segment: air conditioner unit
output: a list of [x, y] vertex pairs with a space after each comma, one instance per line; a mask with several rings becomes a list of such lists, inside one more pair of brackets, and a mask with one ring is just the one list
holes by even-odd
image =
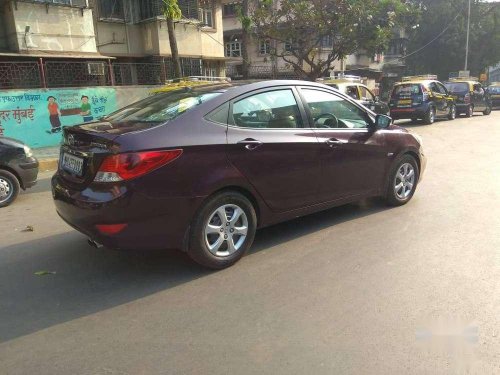
[[90, 75], [99, 76], [104, 76], [105, 74], [105, 67], [104, 63], [100, 62], [89, 62], [91, 63], [87, 63], [88, 70], [88, 74]]

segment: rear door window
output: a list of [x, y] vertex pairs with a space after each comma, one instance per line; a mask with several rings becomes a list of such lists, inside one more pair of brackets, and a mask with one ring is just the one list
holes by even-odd
[[346, 94], [352, 98], [356, 100], [360, 100], [359, 91], [358, 92], [358, 87], [354, 85], [350, 86], [347, 86], [346, 89]]
[[249, 128], [275, 129], [284, 128], [297, 128], [302, 127], [302, 117], [294, 95], [291, 89], [282, 89], [280, 90], [268, 91], [247, 97], [234, 103], [232, 107], [232, 118], [235, 125], [240, 127]]

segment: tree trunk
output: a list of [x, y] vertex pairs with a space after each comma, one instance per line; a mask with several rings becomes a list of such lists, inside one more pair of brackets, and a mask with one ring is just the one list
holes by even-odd
[[174, 22], [172, 18], [167, 18], [166, 20], [169, 37], [169, 40], [172, 57], [174, 75], [174, 79], [178, 79], [182, 78], [181, 66], [177, 43], [175, 33], [174, 26]]
[[[249, 79], [249, 62], [248, 45], [250, 41], [250, 31], [244, 27], [242, 29], [242, 34], [241, 55], [243, 60], [242, 65], [242, 74], [244, 79]], [[248, 0], [242, 0], [242, 17], [248, 17], [249, 10], [248, 7]]]

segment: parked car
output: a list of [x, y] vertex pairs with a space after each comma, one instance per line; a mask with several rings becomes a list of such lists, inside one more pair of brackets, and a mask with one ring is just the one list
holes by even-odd
[[488, 93], [490, 96], [492, 107], [492, 109], [499, 109], [500, 107], [500, 82], [493, 82], [487, 89]]
[[445, 86], [455, 100], [457, 111], [457, 115], [464, 114], [468, 117], [472, 117], [474, 112], [480, 112], [485, 115], [489, 115], [492, 109], [490, 97], [487, 91], [476, 78], [471, 77], [469, 78], [459, 78], [451, 79], [447, 82], [445, 82]]
[[433, 124], [437, 118], [446, 118], [453, 121], [456, 117], [456, 107], [455, 100], [450, 94], [444, 85], [437, 80], [437, 76], [432, 75], [403, 77], [402, 82], [396, 83], [393, 89], [389, 105], [391, 117], [395, 120], [402, 119], [411, 119], [414, 123], [419, 119], [423, 119], [426, 124]]
[[388, 104], [380, 100], [380, 98], [373, 93], [367, 86], [362, 83], [361, 77], [357, 76], [346, 75], [341, 77], [333, 79], [327, 79], [319, 82], [329, 86], [330, 86], [351, 97], [359, 103], [363, 105], [378, 114], [390, 115], [390, 113]]
[[11, 138], [4, 137], [0, 137], [0, 208], [10, 205], [17, 197], [21, 189], [27, 189], [35, 185], [37, 181], [38, 169], [38, 161], [33, 155], [32, 151], [28, 146], [21, 142]]
[[238, 261], [252, 244], [256, 229], [371, 196], [383, 196], [390, 205], [405, 205], [412, 197], [426, 165], [420, 139], [406, 130], [391, 124], [390, 117], [373, 113], [349, 97], [326, 85], [300, 81], [268, 81], [239, 86], [224, 84], [178, 90], [164, 94], [158, 94], [124, 108], [97, 122], [65, 128], [59, 169], [52, 179], [52, 190], [57, 212], [71, 226], [90, 237], [92, 244], [121, 249], [175, 248], [184, 250], [197, 262], [211, 268], [224, 268]]

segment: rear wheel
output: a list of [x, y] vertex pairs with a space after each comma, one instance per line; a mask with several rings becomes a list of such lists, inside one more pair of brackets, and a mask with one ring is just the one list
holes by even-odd
[[469, 106], [466, 111], [466, 117], [472, 117], [473, 115], [474, 110], [474, 106], [473, 105], [469, 105]]
[[492, 111], [491, 105], [487, 105], [486, 109], [483, 112], [484, 115], [490, 115]]
[[419, 172], [418, 165], [414, 157], [409, 155], [405, 155], [395, 161], [389, 175], [388, 188], [386, 194], [386, 200], [389, 205], [396, 206], [400, 206], [409, 202], [413, 196], [419, 179]]
[[20, 184], [16, 176], [9, 172], [4, 170], [0, 170], [0, 208], [5, 207], [11, 204], [17, 197], [19, 193], [20, 189]]
[[188, 253], [193, 260], [206, 267], [214, 269], [221, 269], [231, 266], [239, 260], [252, 245], [256, 231], [257, 221], [255, 210], [250, 201], [240, 193], [234, 192], [223, 192], [209, 199], [203, 206], [194, 219], [190, 233]]
[[456, 106], [454, 105], [453, 104], [450, 108], [448, 116], [449, 121], [450, 120], [454, 120], [456, 117]]
[[425, 123], [429, 125], [434, 123], [435, 121], [435, 114], [436, 116], [435, 110], [433, 107], [429, 107], [429, 108], [426, 114], [424, 119]]

